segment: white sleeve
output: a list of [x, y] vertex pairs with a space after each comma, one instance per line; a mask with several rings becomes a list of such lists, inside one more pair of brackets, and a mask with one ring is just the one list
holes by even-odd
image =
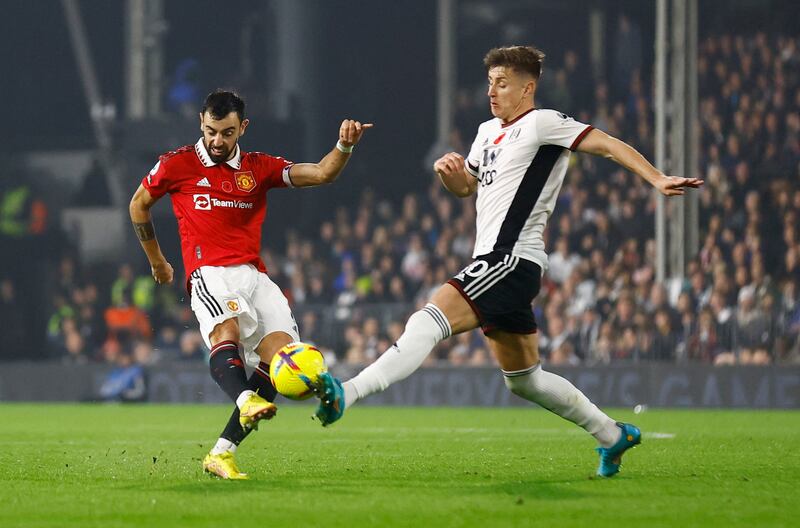
[[539, 139], [542, 143], [556, 145], [574, 151], [584, 138], [594, 127], [577, 121], [563, 113], [552, 110], [540, 110], [537, 116], [536, 126]]
[[480, 132], [481, 128], [479, 126], [478, 132], [472, 144], [468, 155], [465, 161], [465, 167], [466, 171], [477, 179], [479, 176], [479, 172], [482, 148], [479, 143], [479, 139], [481, 136]]

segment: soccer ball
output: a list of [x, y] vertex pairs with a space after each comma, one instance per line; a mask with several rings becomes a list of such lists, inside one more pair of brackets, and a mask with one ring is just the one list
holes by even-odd
[[289, 399], [302, 400], [312, 397], [314, 385], [317, 381], [320, 374], [327, 371], [323, 356], [319, 350], [313, 346], [302, 342], [293, 342], [284, 346], [275, 354], [270, 365], [270, 376], [272, 384], [278, 392]]

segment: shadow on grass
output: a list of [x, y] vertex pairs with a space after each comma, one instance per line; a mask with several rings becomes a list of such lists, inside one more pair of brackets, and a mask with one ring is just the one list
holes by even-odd
[[558, 480], [536, 479], [527, 479], [529, 480], [500, 482], [488, 486], [483, 490], [489, 489], [496, 492], [528, 500], [546, 500], [550, 501], [583, 499], [595, 495], [577, 488], [585, 483], [588, 479], [564, 479]]
[[427, 495], [450, 494], [455, 493], [462, 496], [503, 495], [524, 500], [572, 500], [585, 498], [593, 495], [578, 487], [589, 479], [560, 479], [554, 480], [544, 479], [504, 480], [498, 477], [486, 478], [466, 478], [457, 482], [439, 481], [397, 480], [391, 474], [384, 478], [357, 479], [343, 479], [339, 480], [327, 478], [316, 480], [303, 479], [291, 481], [263, 476], [254, 476], [251, 480], [241, 481], [224, 481], [210, 477], [178, 483], [154, 486], [159, 491], [191, 495], [220, 494], [240, 494], [250, 492], [306, 493], [313, 489], [324, 489], [327, 496], [350, 496], [363, 494], [366, 489], [372, 489], [373, 493], [381, 491], [404, 495], [417, 493]]

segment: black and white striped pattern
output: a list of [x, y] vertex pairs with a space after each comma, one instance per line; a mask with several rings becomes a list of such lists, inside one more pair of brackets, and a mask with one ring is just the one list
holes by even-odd
[[494, 285], [505, 277], [514, 270], [519, 262], [519, 257], [509, 255], [505, 255], [502, 261], [500, 261], [478, 278], [469, 284], [464, 289], [464, 293], [472, 299], [476, 299]]
[[191, 275], [193, 287], [192, 295], [197, 295], [197, 297], [203, 304], [209, 312], [212, 317], [223, 315], [223, 311], [219, 303], [210, 293], [202, 276], [200, 269], [196, 269]]
[[442, 340], [451, 336], [451, 328], [449, 322], [441, 310], [436, 306], [434, 304], [428, 303], [422, 310], [430, 315], [438, 325], [442, 331]]
[[557, 193], [550, 193], [545, 201], [550, 203], [540, 205], [543, 190], [553, 172], [554, 168], [564, 149], [555, 145], [541, 145], [519, 183], [513, 199], [505, 215], [494, 245], [494, 251], [512, 252], [526, 223], [530, 220], [532, 215], [543, 210], [552, 211]]
[[496, 118], [481, 124], [465, 163], [466, 170], [481, 181], [477, 189], [476, 213], [476, 237], [473, 258], [493, 252], [508, 253], [536, 263], [545, 270], [547, 266], [544, 238], [545, 226], [553, 211], [568, 167], [570, 149], [575, 149], [591, 127], [554, 110], [538, 109], [523, 114], [516, 121], [505, 123]]
[[504, 377], [509, 378], [514, 378], [518, 377], [527, 376], [541, 367], [541, 363], [537, 363], [537, 364], [525, 369], [514, 371], [508, 371], [502, 370]]

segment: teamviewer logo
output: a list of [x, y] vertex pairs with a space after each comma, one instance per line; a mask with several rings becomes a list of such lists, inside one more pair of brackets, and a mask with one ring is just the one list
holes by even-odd
[[210, 210], [211, 206], [210, 195], [208, 194], [193, 194], [195, 209], [200, 210]]

